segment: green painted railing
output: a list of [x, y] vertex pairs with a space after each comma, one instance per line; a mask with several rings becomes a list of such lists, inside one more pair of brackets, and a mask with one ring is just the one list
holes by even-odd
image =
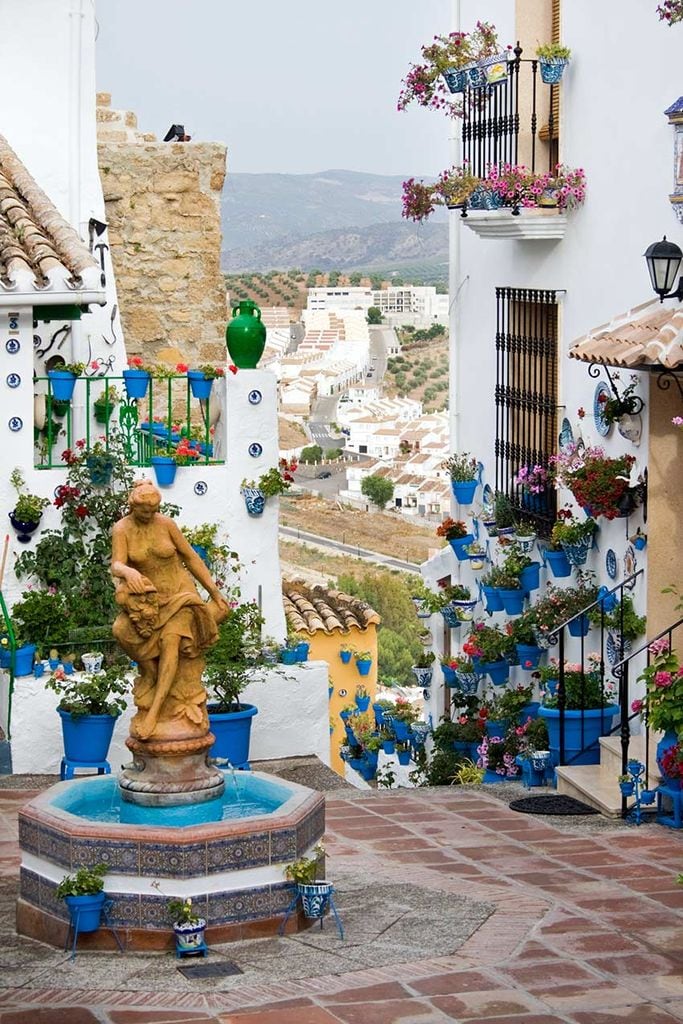
[[[63, 438], [66, 448], [72, 448], [77, 440], [84, 439], [86, 452], [99, 442], [107, 448], [113, 431], [122, 439], [129, 463], [136, 466], [149, 466], [151, 457], [156, 454], [173, 454], [184, 438], [197, 453], [191, 464], [221, 463], [213, 457], [213, 428], [211, 424], [211, 397], [201, 401], [193, 398], [187, 376], [175, 375], [170, 377], [150, 378], [146, 396], [140, 399], [127, 398], [123, 376], [77, 377], [73, 399], [67, 402], [54, 399], [50, 377], [37, 377], [36, 382], [46, 382], [44, 427], [37, 428], [34, 422], [35, 468], [46, 469], [65, 466], [61, 456]], [[75, 422], [82, 422], [83, 428], [75, 431]], [[212, 387], [223, 384], [219, 379]]]
[[0, 612], [2, 616], [3, 628], [3, 636], [6, 636], [8, 642], [4, 649], [9, 648], [10, 654], [9, 677], [8, 709], [7, 712], [7, 740], [11, 740], [11, 725], [12, 705], [15, 675], [16, 647], [16, 638], [7, 607], [2, 591], [0, 589]]

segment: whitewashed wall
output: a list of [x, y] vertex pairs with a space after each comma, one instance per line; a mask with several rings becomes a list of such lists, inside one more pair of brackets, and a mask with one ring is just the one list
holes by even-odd
[[[295, 666], [279, 666], [257, 673], [242, 695], [243, 702], [257, 705], [258, 713], [252, 720], [250, 756], [254, 761], [315, 754], [327, 765], [330, 761], [328, 695], [328, 667], [326, 662], [311, 662]], [[58, 695], [45, 688], [45, 680], [27, 676], [16, 679], [13, 703], [11, 752], [13, 773], [58, 774], [63, 751], [60, 717], [57, 713]], [[117, 721], [108, 759], [115, 774], [132, 756], [125, 745], [134, 708], [130, 706]], [[0, 670], [0, 707], [6, 702], [8, 674]]]

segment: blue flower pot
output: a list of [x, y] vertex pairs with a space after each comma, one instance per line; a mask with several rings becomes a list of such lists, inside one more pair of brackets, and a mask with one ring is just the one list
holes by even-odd
[[509, 673], [510, 667], [507, 661], [502, 660], [491, 663], [482, 663], [482, 671], [488, 675], [493, 685], [500, 686], [504, 685], [509, 678]]
[[70, 914], [71, 920], [74, 927], [78, 926], [78, 933], [90, 933], [96, 931], [100, 925], [102, 909], [107, 895], [103, 891], [99, 893], [65, 897], [65, 902]]
[[383, 726], [385, 722], [385, 718], [384, 709], [377, 703], [373, 703], [373, 710], [376, 726], [379, 730]]
[[455, 681], [454, 685], [462, 694], [467, 696], [476, 694], [478, 689], [479, 681], [479, 676], [475, 673], [468, 673], [457, 671], [455, 673]]
[[527, 595], [532, 591], [538, 589], [540, 585], [540, 562], [535, 562], [523, 569], [520, 575], [520, 583], [523, 590]]
[[300, 641], [297, 645], [295, 649], [296, 657], [297, 662], [306, 662], [308, 659], [310, 644], [304, 641]]
[[207, 549], [203, 545], [195, 544], [190, 544], [193, 549], [207, 566], [209, 566], [210, 562], [208, 553]]
[[407, 723], [401, 720], [392, 719], [392, 727], [395, 738], [398, 742], [406, 742], [409, 738], [409, 727]]
[[34, 664], [33, 670], [33, 674], [35, 678], [40, 678], [44, 675], [45, 671], [45, 667], [42, 662], [39, 661]]
[[167, 487], [172, 485], [175, 479], [177, 468], [175, 458], [168, 456], [152, 456], [150, 461], [153, 468], [158, 486], [163, 487]]
[[500, 589], [499, 594], [506, 614], [511, 615], [517, 615], [522, 613], [525, 596], [524, 590], [521, 587], [517, 589]]
[[452, 493], [459, 505], [467, 506], [473, 503], [475, 493], [478, 483], [475, 478], [470, 481], [458, 482], [451, 480], [451, 487]]
[[466, 534], [463, 538], [451, 539], [448, 542], [459, 561], [466, 561], [469, 557], [466, 550], [467, 546], [474, 542], [474, 534]]
[[543, 562], [549, 566], [552, 573], [555, 578], [563, 578], [571, 575], [571, 566], [564, 552], [565, 551], [556, 551], [546, 550], [543, 554]]
[[413, 666], [411, 670], [416, 677], [417, 685], [424, 688], [431, 685], [433, 674], [433, 669], [430, 667], [423, 667]]
[[370, 703], [370, 696], [362, 696], [356, 695], [354, 699], [358, 709], [361, 713], [365, 713], [369, 709]]
[[231, 765], [237, 766], [247, 764], [249, 760], [250, 735], [253, 717], [258, 714], [258, 709], [254, 705], [242, 704], [240, 710], [225, 712], [212, 711], [212, 705], [208, 706], [209, 723], [211, 731], [215, 737], [215, 741], [209, 752], [210, 757], [227, 759]]
[[[574, 765], [598, 764], [600, 759], [599, 737], [609, 734], [615, 715], [619, 714], [619, 707], [615, 705], [606, 705], [604, 709], [597, 708], [584, 711], [572, 710], [565, 710], [565, 763]], [[559, 756], [560, 737], [559, 720], [559, 709], [540, 706], [538, 715], [545, 720], [549, 736], [549, 747], [556, 763]], [[581, 720], [583, 715], [583, 743]]]
[[210, 397], [213, 383], [213, 378], [206, 378], [202, 372], [197, 370], [188, 370], [187, 375], [192, 396], [197, 399], [206, 400]]
[[476, 763], [478, 756], [477, 748], [479, 744], [477, 742], [467, 741], [454, 741], [453, 746], [454, 750], [465, 755], [469, 759]]
[[150, 377], [149, 373], [145, 370], [133, 369], [127, 369], [122, 371], [125, 389], [129, 398], [134, 399], [140, 399], [145, 397], [149, 385]]
[[364, 677], [369, 675], [372, 664], [372, 659], [356, 659], [356, 667], [359, 674]]
[[498, 588], [486, 585], [482, 585], [481, 589], [486, 601], [486, 611], [492, 613], [503, 610], [503, 605]]
[[467, 86], [467, 76], [466, 72], [459, 68], [449, 68], [442, 72], [442, 75], [450, 92], [455, 94], [464, 92]]
[[262, 491], [258, 488], [243, 487], [241, 491], [245, 504], [248, 515], [255, 517], [262, 515], [265, 508], [266, 498]]
[[65, 757], [69, 760], [83, 764], [98, 764], [106, 759], [118, 715], [93, 715], [73, 716], [68, 712], [58, 709], [61, 720]]
[[352, 655], [352, 651], [340, 651], [339, 656], [343, 664], [347, 664], [351, 661]]
[[504, 738], [510, 723], [506, 720], [493, 720], [487, 719], [485, 727], [486, 729], [486, 735], [489, 737], [497, 737]]
[[500, 774], [492, 770], [487, 768], [484, 773], [484, 777], [482, 781], [485, 784], [489, 784], [502, 783], [510, 780], [506, 774]]
[[[677, 735], [674, 729], [667, 729], [662, 738], [658, 741], [656, 749], [656, 760], [662, 778], [666, 780], [668, 778], [665, 773], [663, 765], [663, 758], [669, 749], [677, 743]], [[677, 779], [676, 781], [681, 781]]]
[[571, 636], [576, 637], [585, 637], [588, 633], [590, 629], [590, 621], [587, 615], [580, 615], [568, 623], [568, 630]]
[[391, 755], [395, 753], [395, 741], [392, 739], [388, 740], [383, 740], [383, 750], [385, 754]]
[[562, 548], [571, 566], [578, 567], [585, 564], [593, 542], [593, 536], [583, 538], [583, 539], [575, 543], [562, 543]]
[[323, 882], [317, 882], [309, 884], [297, 884], [297, 891], [302, 903], [302, 907], [306, 918], [311, 919], [320, 919], [324, 916], [334, 889], [331, 883]]
[[59, 401], [70, 401], [73, 396], [76, 380], [76, 375], [69, 371], [56, 369], [48, 371], [47, 375], [52, 387], [52, 397]]
[[17, 648], [15, 652], [15, 676], [25, 676], [30, 675], [33, 671], [33, 666], [36, 649], [36, 644], [28, 644]]
[[460, 627], [461, 621], [454, 605], [448, 605], [440, 610], [445, 623], [450, 628], [456, 628]]
[[566, 58], [555, 57], [551, 58], [539, 58], [538, 60], [541, 77], [544, 84], [550, 85], [554, 85], [560, 82], [568, 62]]
[[528, 492], [524, 492], [521, 499], [522, 507], [530, 512], [538, 514], [543, 514], [547, 512], [549, 507], [549, 501], [548, 496], [544, 493], [537, 494]]
[[620, 782], [619, 785], [622, 795], [626, 796], [630, 796], [634, 794], [635, 785], [633, 781], [627, 781], [625, 782]]
[[516, 648], [519, 659], [519, 664], [524, 671], [531, 671], [538, 667], [543, 652], [537, 645], [516, 644]]
[[283, 647], [280, 651], [280, 663], [287, 665], [294, 665], [297, 661], [296, 648]]
[[469, 207], [474, 210], [496, 210], [501, 208], [503, 204], [503, 198], [496, 192], [481, 186], [477, 186], [471, 194], [468, 203]]
[[409, 750], [407, 751], [399, 751], [397, 754], [399, 764], [405, 766], [409, 765], [411, 756]]
[[518, 722], [521, 726], [526, 722], [528, 718], [535, 719], [538, 717], [538, 713], [540, 706], [540, 702], [536, 701], [533, 701], [524, 706], [520, 712], [518, 718]]
[[448, 666], [442, 664], [441, 667], [445, 685], [450, 687], [454, 687], [458, 685], [457, 676], [456, 671]]

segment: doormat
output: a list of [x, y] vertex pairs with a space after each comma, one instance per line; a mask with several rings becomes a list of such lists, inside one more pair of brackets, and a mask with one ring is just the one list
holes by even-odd
[[196, 978], [215, 978], [243, 974], [243, 972], [235, 963], [224, 961], [219, 962], [205, 963], [199, 963], [193, 966], [178, 966], [177, 970], [189, 979]]
[[563, 816], [582, 815], [594, 815], [599, 813], [597, 810], [582, 802], [566, 795], [545, 795], [536, 797], [530, 797], [514, 800], [509, 805], [510, 809], [523, 813]]

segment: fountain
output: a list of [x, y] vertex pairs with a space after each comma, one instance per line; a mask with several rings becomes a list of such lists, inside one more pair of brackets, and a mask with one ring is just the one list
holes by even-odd
[[[117, 778], [99, 776], [58, 783], [25, 806], [19, 813], [19, 842], [22, 855], [16, 928], [22, 933], [59, 946], [64, 942], [69, 911], [54, 894], [61, 877], [84, 866], [106, 863], [105, 891], [113, 901], [109, 919], [131, 949], [170, 948], [174, 942], [167, 911], [168, 898], [192, 898], [193, 909], [208, 921], [207, 938], [213, 942], [275, 933], [293, 897], [293, 885], [284, 880], [284, 866], [309, 852], [324, 832], [324, 797], [314, 791], [255, 772], [220, 771], [206, 756], [215, 739], [210, 732], [203, 684], [204, 652], [217, 638], [217, 626], [230, 611], [201, 558], [191, 549], [173, 521], [159, 514], [160, 492], [147, 480], [136, 483], [129, 499], [131, 512], [113, 527], [112, 568], [120, 612], [112, 628], [119, 645], [138, 666], [132, 694], [136, 708], [126, 743], [134, 757]], [[106, 928], [83, 936], [83, 946], [113, 949], [114, 938]], [[289, 931], [311, 925], [301, 914], [291, 919]], [[210, 594], [208, 603], [200, 598], [195, 580]]]

